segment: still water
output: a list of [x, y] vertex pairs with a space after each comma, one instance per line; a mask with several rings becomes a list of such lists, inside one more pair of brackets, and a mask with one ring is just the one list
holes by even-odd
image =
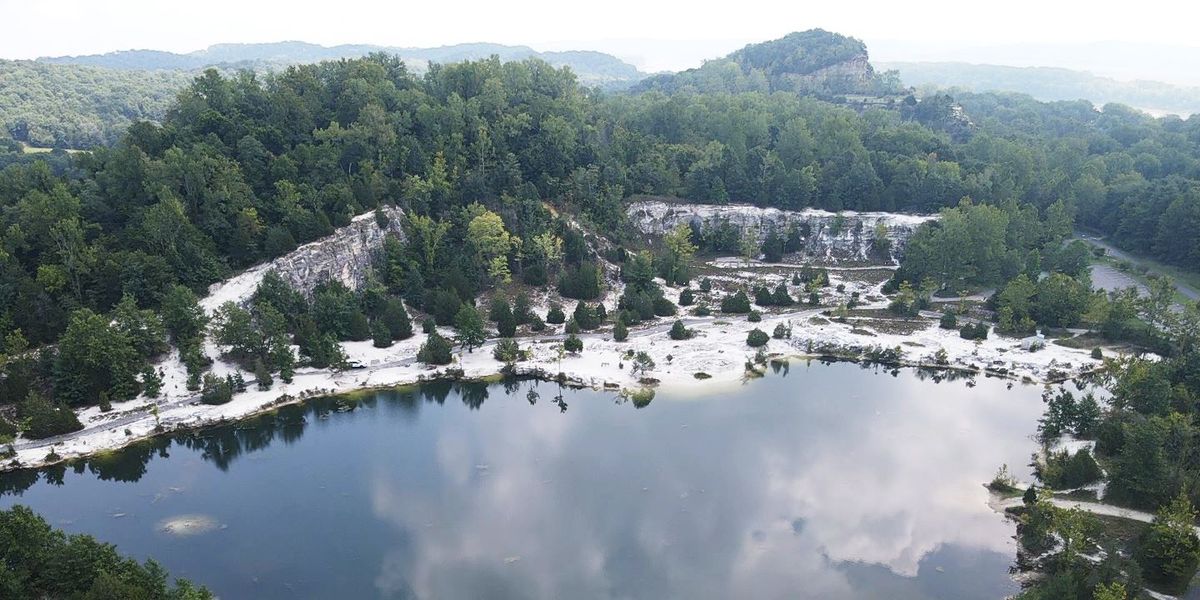
[[[353, 407], [326, 398], [243, 423], [144, 444], [101, 460], [35, 473], [10, 474], [1, 479], [0, 505], [28, 504], [58, 527], [95, 536], [136, 557], [153, 556], [175, 574], [208, 586], [223, 598], [1001, 598], [1017, 590], [1007, 572], [1014, 558], [1013, 525], [987, 507], [984, 484], [1004, 462], [1022, 474], [1035, 445], [1031, 438], [1041, 411], [1040, 390], [988, 379], [937, 383], [913, 371], [888, 372], [856, 366], [794, 363], [787, 369], [731, 389], [692, 398], [662, 393], [642, 409], [602, 392], [562, 390], [552, 383], [524, 382], [492, 386], [439, 384], [368, 395]], [[166, 521], [183, 516], [212, 527], [198, 531], [165, 531]]]

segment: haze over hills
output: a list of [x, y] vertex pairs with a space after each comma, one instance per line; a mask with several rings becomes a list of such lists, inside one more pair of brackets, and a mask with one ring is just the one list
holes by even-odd
[[397, 47], [362, 44], [347, 44], [328, 47], [297, 40], [272, 43], [237, 43], [212, 45], [205, 49], [183, 54], [151, 50], [129, 50], [82, 56], [40, 57], [36, 62], [82, 65], [118, 69], [149, 70], [194, 70], [212, 66], [244, 68], [268, 68], [346, 58], [357, 58], [375, 52], [399, 55], [412, 69], [424, 70], [430, 62], [446, 63], [485, 58], [494, 55], [505, 61], [539, 58], [557, 67], [570, 67], [585, 85], [617, 85], [629, 83], [645, 77], [636, 67], [608, 54], [591, 51], [538, 52], [529, 47], [486, 43], [461, 44], [431, 48]]
[[1003, 91], [1024, 93], [1043, 101], [1070, 101], [1084, 99], [1098, 105], [1118, 103], [1135, 107], [1155, 115], [1168, 114], [1190, 115], [1200, 113], [1200, 87], [1185, 87], [1154, 81], [1122, 81], [1082, 71], [1050, 67], [1022, 67], [954, 62], [878, 62], [879, 68], [898, 71], [901, 80], [907, 85], [918, 87], [960, 88], [975, 91]]

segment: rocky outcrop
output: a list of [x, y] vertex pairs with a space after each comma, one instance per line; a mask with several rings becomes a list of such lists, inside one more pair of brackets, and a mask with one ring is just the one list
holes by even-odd
[[[850, 261], [865, 262], [885, 260], [896, 257], [918, 226], [937, 217], [933, 215], [912, 215], [895, 213], [846, 211], [837, 213], [813, 209], [793, 211], [744, 205], [718, 205], [671, 203], [659, 201], [639, 201], [630, 205], [627, 216], [642, 234], [658, 236], [682, 224], [703, 229], [727, 222], [743, 233], [751, 229], [762, 240], [772, 229], [784, 237], [794, 228], [800, 235], [803, 255], [829, 261]], [[890, 257], [881, 256], [875, 243], [876, 229], [881, 224], [890, 243]]]
[[245, 303], [249, 300], [265, 274], [273, 270], [293, 287], [309, 295], [318, 283], [328, 280], [337, 280], [355, 290], [364, 284], [373, 268], [374, 261], [388, 236], [398, 236], [403, 242], [404, 236], [402, 225], [403, 211], [394, 207], [383, 207], [379, 212], [382, 218], [371, 212], [357, 216], [347, 225], [336, 230], [332, 235], [304, 245], [291, 252], [272, 261], [258, 265], [209, 288], [209, 295], [199, 303], [210, 313], [225, 302]]
[[336, 280], [355, 290], [365, 283], [386, 237], [393, 234], [403, 240], [404, 235], [402, 225], [403, 211], [394, 207], [385, 207], [379, 211], [383, 218], [378, 218], [374, 212], [358, 216], [348, 225], [337, 230], [329, 237], [301, 246], [296, 250], [269, 263], [268, 270], [274, 270], [286, 281], [306, 294], [310, 293], [317, 283], [327, 280]]

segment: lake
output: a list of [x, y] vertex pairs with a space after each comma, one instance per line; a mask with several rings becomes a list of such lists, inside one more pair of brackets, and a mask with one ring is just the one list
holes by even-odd
[[0, 505], [26, 504], [66, 531], [89, 533], [140, 559], [151, 555], [175, 574], [207, 586], [224, 598], [890, 598], [1001, 598], [1017, 590], [1008, 573], [1015, 554], [1014, 525], [988, 508], [984, 485], [1004, 462], [1024, 477], [1041, 408], [1040, 388], [987, 379], [936, 382], [921, 373], [795, 361], [762, 379], [693, 398], [662, 392], [642, 409], [597, 390], [561, 390], [553, 383], [525, 381], [501, 385], [435, 383], [412, 389], [364, 394], [356, 403], [323, 398], [242, 423], [151, 441], [101, 459], [45, 471], [11, 473], [0, 478]]

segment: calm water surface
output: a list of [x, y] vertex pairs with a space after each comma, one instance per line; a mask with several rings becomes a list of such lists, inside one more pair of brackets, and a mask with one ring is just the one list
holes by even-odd
[[[205, 584], [224, 598], [1000, 598], [1016, 590], [1007, 573], [1014, 556], [1013, 526], [986, 506], [985, 483], [1001, 463], [1025, 466], [1033, 449], [1040, 390], [983, 378], [972, 388], [961, 381], [936, 383], [908, 370], [895, 375], [856, 366], [793, 363], [790, 369], [740, 387], [698, 398], [661, 394], [643, 409], [617, 402], [613, 394], [565, 390], [561, 406], [556, 385], [532, 382], [498, 386], [435, 384], [410, 391], [372, 394], [351, 410], [328, 398], [234, 426], [148, 443], [97, 462], [4, 476], [0, 505], [28, 504], [57, 526], [94, 535], [137, 557], [154, 556], [173, 573]], [[164, 519], [201, 514], [219, 525], [208, 532], [180, 536], [162, 531]]]

